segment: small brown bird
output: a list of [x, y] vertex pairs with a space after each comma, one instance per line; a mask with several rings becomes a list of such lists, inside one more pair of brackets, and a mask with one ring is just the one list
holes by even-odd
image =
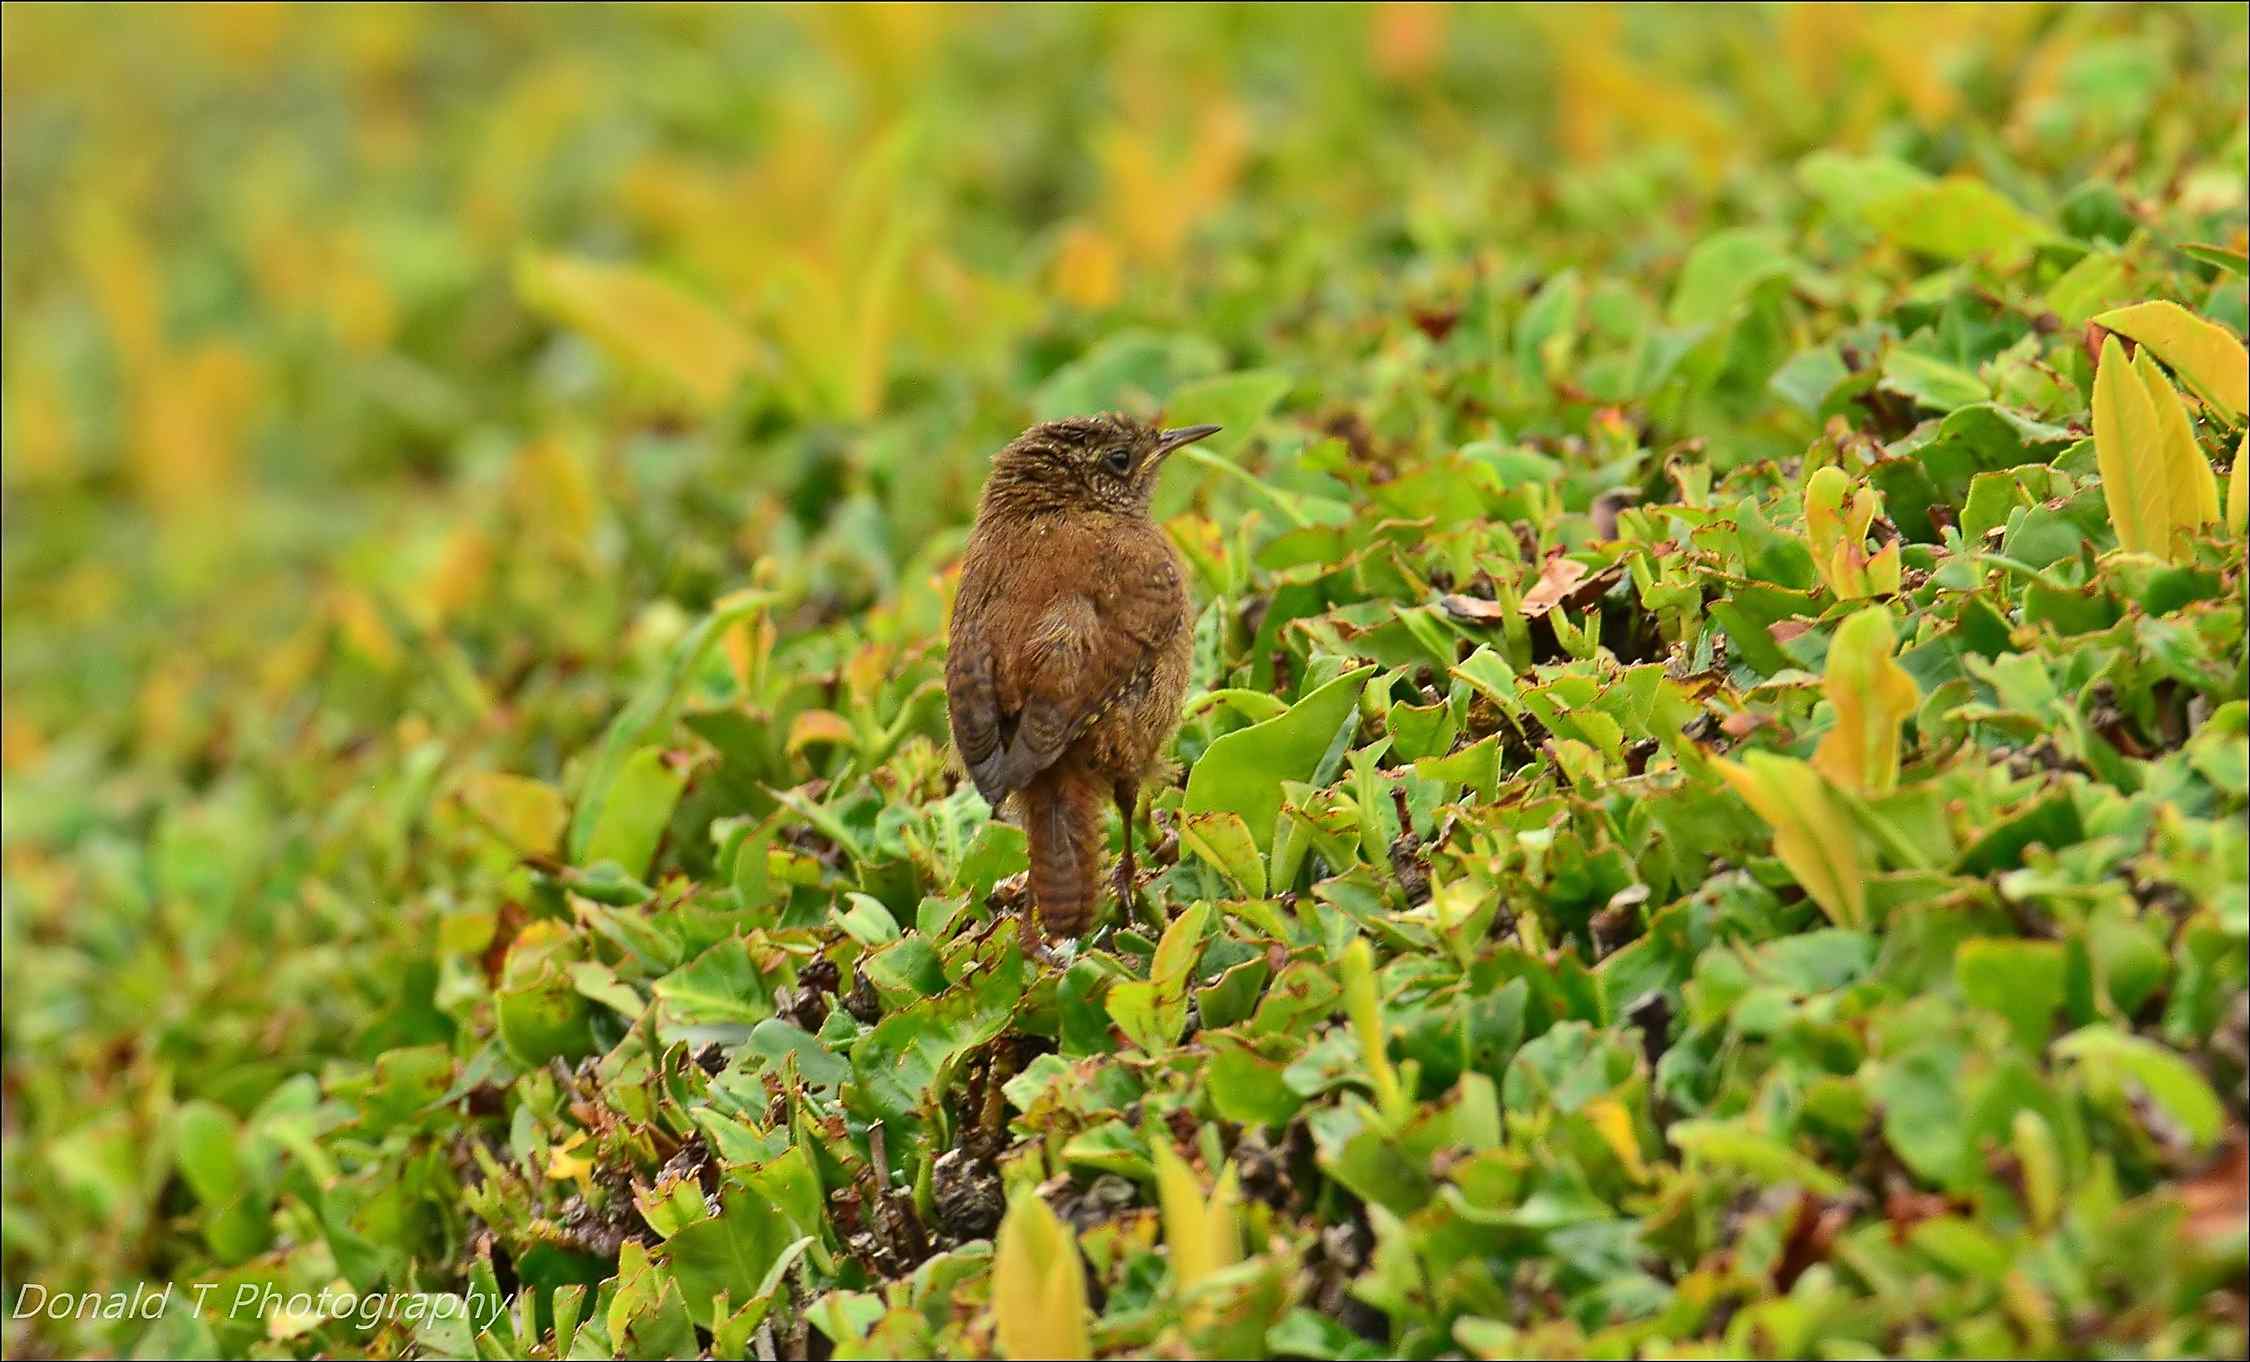
[[1148, 513], [1157, 478], [1169, 454], [1220, 429], [1206, 424], [1165, 431], [1115, 413], [1039, 423], [996, 455], [969, 541], [950, 629], [945, 689], [954, 744], [977, 789], [997, 811], [1012, 795], [1029, 845], [1030, 881], [1040, 923], [1049, 934], [1074, 938], [1089, 928], [1095, 904], [1102, 799], [1113, 798], [1126, 824], [1118, 887], [1121, 901], [1130, 899], [1134, 873], [1132, 822], [1141, 780], [1158, 764], [1178, 724], [1192, 647], [1191, 607], [1181, 558]]

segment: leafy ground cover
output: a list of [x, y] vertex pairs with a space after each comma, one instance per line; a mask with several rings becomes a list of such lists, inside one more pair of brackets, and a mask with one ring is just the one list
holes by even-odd
[[[6, 14], [5, 1280], [10, 1354], [609, 1356], [2241, 1355], [2245, 1341], [2246, 874], [2244, 17], [2239, 6], [1464, 10], [1398, 5], [1304, 10], [578, 9], [9, 9]], [[1032, 418], [1112, 405], [1226, 424], [1157, 508], [1191, 564], [1201, 614], [1178, 780], [1151, 800], [1149, 912], [1110, 921], [1061, 967], [1027, 962], [1014, 928], [1024, 844], [948, 766], [939, 683], [950, 576], [987, 453]], [[177, 1284], [160, 1319], [18, 1317], [24, 1296]], [[509, 1306], [364, 1315], [327, 1301], [408, 1291]]]

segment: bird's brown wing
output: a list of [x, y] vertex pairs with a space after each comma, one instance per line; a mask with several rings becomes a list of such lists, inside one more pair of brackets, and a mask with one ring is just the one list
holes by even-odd
[[[1160, 648], [1183, 626], [1179, 567], [1161, 540], [1103, 545], [1102, 579], [1056, 597], [1015, 652], [996, 659], [995, 691], [1005, 735], [1000, 753], [990, 762], [991, 786], [1005, 793], [1020, 788], [1052, 763], [1149, 670]], [[997, 803], [981, 778], [978, 784], [988, 800]]]
[[979, 623], [965, 619], [956, 627], [949, 643], [946, 673], [946, 693], [950, 726], [958, 753], [981, 795], [996, 808], [1010, 790], [997, 780], [1008, 737], [996, 690], [993, 653]]

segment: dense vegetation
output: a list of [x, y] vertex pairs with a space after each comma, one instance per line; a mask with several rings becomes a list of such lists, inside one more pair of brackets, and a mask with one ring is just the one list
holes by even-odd
[[[2247, 696], [2244, 637], [2245, 26], [2242, 6], [1457, 10], [1371, 9], [28, 8], [5, 14], [5, 1294], [182, 1285], [161, 1320], [9, 1319], [10, 1354], [623, 1356], [2148, 1355], [2244, 1350]], [[1145, 907], [1045, 966], [1018, 941], [1023, 843], [949, 766], [938, 682], [953, 565], [989, 452], [1035, 417], [1118, 406], [1227, 428], [1171, 469], [1158, 512], [1190, 562], [1200, 614], [1178, 780], [1152, 797]], [[509, 1294], [505, 1315], [338, 1318], [289, 1305], [319, 1291]]]

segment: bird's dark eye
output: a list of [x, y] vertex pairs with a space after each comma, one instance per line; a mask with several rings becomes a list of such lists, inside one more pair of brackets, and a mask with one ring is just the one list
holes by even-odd
[[1103, 462], [1108, 471], [1118, 476], [1123, 476], [1128, 472], [1131, 462], [1130, 450], [1122, 447], [1110, 449], [1103, 457]]

